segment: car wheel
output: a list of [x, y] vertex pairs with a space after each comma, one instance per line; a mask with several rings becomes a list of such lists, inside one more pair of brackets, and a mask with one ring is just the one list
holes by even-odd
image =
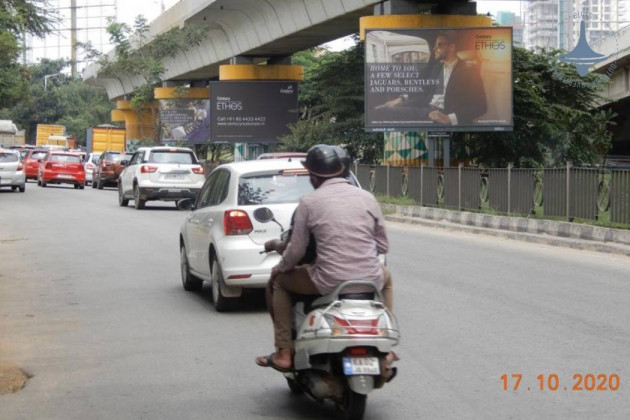
[[41, 181], [39, 177], [36, 179], [36, 181], [38, 186], [41, 186]]
[[98, 180], [97, 179], [97, 184], [96, 188], [100, 190], [102, 190], [104, 186], [104, 182], [100, 179], [100, 176]]
[[134, 185], [134, 205], [137, 210], [143, 209], [145, 206], [146, 200], [142, 200], [140, 197], [140, 193], [138, 185], [136, 185], [138, 184]]
[[126, 207], [128, 204], [129, 200], [125, 198], [123, 192], [121, 184], [119, 184], [118, 189], [118, 196], [119, 206], [124, 207]]
[[79, 188], [79, 184], [74, 184], [74, 189], [78, 189]]
[[187, 258], [186, 249], [183, 244], [180, 248], [180, 265], [181, 275], [183, 287], [186, 291], [199, 291], [202, 287], [202, 280], [190, 274], [189, 266]]
[[211, 278], [212, 297], [215, 308], [217, 312], [226, 312], [232, 308], [237, 299], [233, 298], [228, 298], [223, 295], [222, 290], [223, 276], [221, 268], [217, 258], [216, 254], [213, 255], [213, 260]]
[[94, 182], [94, 179], [91, 183], [91, 187], [94, 189], [96, 189], [96, 182]]
[[25, 193], [25, 186], [21, 186], [20, 188], [19, 186], [19, 192], [23, 193], [24, 191]]
[[16, 186], [11, 186], [11, 189], [12, 191], [16, 191], [18, 187]]
[[85, 185], [79, 185], [79, 189], [83, 190], [85, 187]]
[[43, 181], [43, 178], [41, 181], [41, 186], [45, 188], [47, 185], [47, 183]]

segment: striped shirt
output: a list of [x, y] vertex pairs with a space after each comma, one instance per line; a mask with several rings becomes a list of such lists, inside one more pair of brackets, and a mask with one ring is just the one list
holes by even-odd
[[388, 241], [385, 229], [385, 222], [379, 205], [372, 194], [350, 184], [346, 179], [334, 178], [325, 181], [319, 188], [302, 197], [296, 210], [292, 235], [278, 268], [282, 273], [293, 269], [303, 256], [308, 246], [310, 232], [314, 235], [317, 246], [317, 258], [312, 265], [307, 266], [307, 270], [315, 286], [321, 294], [328, 294], [341, 282], [351, 280], [362, 280], [373, 281], [379, 290], [383, 287], [383, 276], [382, 267], [377, 254], [385, 254], [388, 250]]

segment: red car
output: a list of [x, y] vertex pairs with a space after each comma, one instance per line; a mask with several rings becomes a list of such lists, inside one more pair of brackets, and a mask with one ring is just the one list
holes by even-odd
[[66, 152], [49, 151], [45, 158], [41, 160], [37, 179], [38, 185], [45, 187], [49, 184], [60, 184], [64, 183], [73, 184], [75, 189], [84, 189], [85, 181], [85, 172], [82, 160], [80, 155]]
[[45, 150], [33, 149], [28, 151], [27, 155], [23, 160], [25, 170], [26, 180], [31, 179], [37, 180], [40, 163], [39, 160], [44, 159], [49, 151]]

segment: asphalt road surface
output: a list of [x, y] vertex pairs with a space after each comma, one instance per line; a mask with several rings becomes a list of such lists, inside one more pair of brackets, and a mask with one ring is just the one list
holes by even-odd
[[[260, 295], [250, 295], [239, 310], [221, 315], [214, 311], [208, 286], [198, 293], [184, 292], [179, 277], [178, 230], [187, 212], [176, 210], [173, 203], [149, 203], [144, 211], [118, 207], [116, 190], [77, 190], [63, 186], [38, 187], [30, 182], [24, 194], [0, 190], [0, 364], [19, 367], [32, 376], [22, 390], [0, 396], [0, 419], [325, 419], [335, 417], [334, 406], [291, 395], [281, 374], [255, 365], [253, 359], [272, 350], [271, 326]], [[365, 419], [630, 419], [630, 262], [629, 258], [400, 225], [389, 224], [391, 250], [387, 260], [395, 279], [395, 308], [402, 330], [398, 378], [370, 395]]]

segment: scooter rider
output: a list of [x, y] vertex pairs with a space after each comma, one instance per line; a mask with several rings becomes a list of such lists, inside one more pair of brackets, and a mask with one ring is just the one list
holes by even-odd
[[[392, 283], [390, 271], [379, 262], [378, 255], [389, 251], [384, 219], [379, 205], [371, 193], [355, 187], [344, 177], [349, 163], [336, 146], [317, 145], [310, 149], [303, 164], [309, 172], [311, 185], [316, 189], [302, 198], [295, 212], [292, 236], [284, 251], [281, 262], [272, 269], [271, 280], [273, 295], [270, 310], [273, 321], [276, 352], [256, 359], [258, 365], [284, 371], [292, 367], [291, 307], [293, 294], [313, 295], [330, 293], [338, 284], [350, 280], [372, 280], [381, 291], [387, 307], [392, 308]], [[317, 257], [313, 263], [297, 266], [307, 250], [311, 233], [317, 246]], [[349, 290], [349, 292], [359, 292], [363, 290]]]

